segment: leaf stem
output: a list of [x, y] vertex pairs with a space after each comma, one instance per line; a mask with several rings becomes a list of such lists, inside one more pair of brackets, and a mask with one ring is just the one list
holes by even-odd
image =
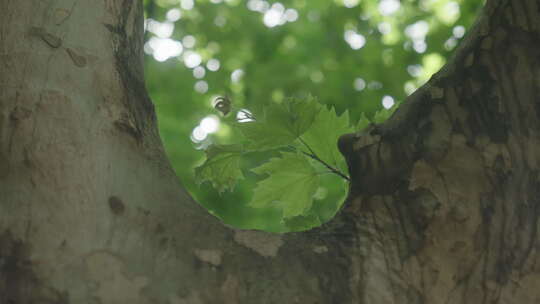
[[327, 163], [323, 160], [319, 158], [316, 154], [306, 142], [300, 137], [298, 137], [298, 138], [303, 145], [310, 151], [310, 153], [304, 152], [306, 151], [301, 151], [302, 153], [311, 158], [321, 163], [322, 164], [333, 173], [337, 175], [350, 182], [350, 178], [339, 170], [333, 167]]

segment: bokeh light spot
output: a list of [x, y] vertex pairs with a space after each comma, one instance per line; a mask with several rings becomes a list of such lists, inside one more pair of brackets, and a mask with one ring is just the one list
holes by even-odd
[[454, 27], [452, 32], [454, 37], [458, 38], [462, 38], [465, 34], [466, 31], [464, 26], [459, 25]]
[[145, 51], [152, 54], [155, 60], [162, 62], [166, 60], [171, 57], [175, 57], [181, 55], [183, 51], [183, 45], [178, 41], [173, 40], [168, 38], [164, 38], [152, 37], [145, 46]]
[[386, 95], [382, 97], [382, 104], [384, 108], [389, 109], [395, 104], [394, 98], [392, 96]]
[[176, 8], [174, 8], [167, 11], [166, 16], [167, 20], [171, 22], [175, 22], [179, 20], [180, 19], [182, 15], [180, 9]]
[[244, 74], [244, 71], [241, 69], [235, 69], [231, 74], [231, 80], [236, 83], [240, 81]]
[[196, 142], [200, 142], [206, 139], [206, 138], [208, 134], [199, 126], [198, 126], [193, 129], [191, 136], [192, 141]]
[[201, 56], [197, 53], [192, 51], [186, 51], [184, 54], [184, 64], [189, 68], [194, 68], [200, 65], [202, 61], [202, 60]]
[[212, 71], [216, 71], [219, 70], [220, 66], [220, 64], [219, 60], [215, 59], [208, 60], [206, 67], [207, 65], [208, 70]]
[[194, 4], [194, 0], [180, 0], [180, 4], [181, 8], [185, 10], [189, 10], [193, 9], [195, 2]]
[[194, 88], [196, 91], [202, 94], [206, 93], [207, 92], [209, 87], [207, 82], [203, 80], [200, 80], [196, 82]]
[[347, 43], [349, 44], [352, 49], [357, 50], [361, 48], [365, 45], [366, 41], [365, 37], [362, 35], [352, 30], [346, 30], [344, 34], [344, 38]]
[[401, 6], [399, 1], [397, 0], [381, 0], [379, 3], [378, 9], [380, 14], [384, 16], [388, 16], [394, 14], [400, 7]]
[[343, 5], [348, 8], [352, 8], [358, 5], [360, 1], [361, 0], [343, 0]]
[[199, 125], [202, 130], [206, 133], [208, 134], [215, 133], [219, 128], [219, 118], [214, 115], [210, 115], [202, 119]]
[[205, 68], [201, 66], [198, 66], [193, 69], [193, 76], [198, 79], [204, 78], [206, 72]]
[[184, 46], [184, 47], [189, 48], [193, 48], [195, 46], [196, 40], [194, 36], [190, 35], [185, 35], [187, 36], [183, 37], [182, 42]]
[[353, 85], [355, 89], [355, 90], [360, 91], [364, 90], [366, 87], [366, 83], [364, 79], [360, 78], [356, 78]]
[[236, 118], [238, 122], [242, 123], [254, 121], [252, 114], [249, 110], [245, 109], [242, 109], [237, 112]]

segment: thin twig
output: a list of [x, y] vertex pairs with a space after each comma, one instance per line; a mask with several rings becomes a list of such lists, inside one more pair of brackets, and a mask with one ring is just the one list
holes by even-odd
[[302, 153], [319, 162], [322, 164], [333, 173], [336, 174], [344, 179], [350, 182], [350, 178], [337, 169], [333, 167], [318, 157], [316, 154], [306, 142], [300, 137], [298, 137], [300, 141], [310, 152], [310, 153], [304, 152], [306, 151], [301, 151]]

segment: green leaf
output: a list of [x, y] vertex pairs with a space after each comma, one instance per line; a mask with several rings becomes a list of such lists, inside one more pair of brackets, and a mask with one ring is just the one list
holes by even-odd
[[295, 136], [279, 125], [274, 125], [270, 123], [260, 122], [248, 122], [244, 123], [239, 123], [238, 125], [243, 135], [248, 139], [247, 150], [252, 151], [259, 151], [271, 149], [292, 143], [297, 138]]
[[210, 181], [213, 187], [219, 191], [220, 193], [228, 189], [232, 190], [238, 179], [243, 178], [243, 175], [240, 169], [240, 157], [243, 150], [241, 145], [212, 145], [205, 151], [208, 159], [200, 166], [195, 168], [195, 176], [196, 182], [200, 184], [205, 181]]
[[311, 127], [302, 137], [303, 140], [316, 155], [325, 162], [335, 168], [337, 168], [342, 172], [347, 172], [347, 167], [344, 159], [338, 149], [337, 145], [337, 141], [340, 135], [356, 131], [349, 124], [349, 116], [346, 110], [341, 116], [337, 116], [334, 109], [324, 107], [317, 115]]
[[305, 215], [297, 216], [285, 219], [284, 224], [288, 229], [290, 231], [304, 231], [321, 225], [322, 223], [317, 214], [308, 211]]
[[296, 140], [301, 135], [309, 129], [313, 122], [321, 107], [319, 103], [312, 97], [304, 99], [288, 99], [280, 103], [272, 103], [264, 109], [264, 119], [261, 121], [256, 121], [244, 123], [240, 123], [237, 125], [242, 133], [249, 141], [247, 148], [249, 150], [266, 150], [290, 144]]
[[282, 209], [284, 218], [288, 218], [301, 215], [312, 206], [313, 198], [319, 184], [319, 178], [317, 173], [304, 156], [294, 153], [282, 153], [282, 158], [273, 158], [266, 163], [252, 170], [254, 172], [258, 174], [268, 174], [269, 176], [258, 183], [254, 191], [254, 195], [249, 205], [256, 208], [267, 208], [271, 206], [276, 206]]
[[356, 127], [356, 131], [360, 131], [367, 127], [371, 123], [369, 119], [366, 117], [364, 112], [362, 112], [362, 113]]
[[317, 115], [321, 109], [321, 105], [313, 96], [309, 96], [304, 99], [288, 99], [282, 103], [286, 111], [288, 121], [283, 122], [287, 125], [288, 130], [297, 137], [301, 135], [308, 130], [313, 123]]
[[395, 104], [394, 106], [389, 109], [383, 108], [376, 112], [373, 118], [373, 122], [378, 123], [382, 123], [386, 121], [395, 111], [398, 107], [398, 104]]

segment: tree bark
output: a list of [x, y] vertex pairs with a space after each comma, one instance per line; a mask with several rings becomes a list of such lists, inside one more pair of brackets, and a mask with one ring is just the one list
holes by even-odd
[[1, 0], [0, 19], [0, 303], [142, 303], [462, 303], [540, 303], [539, 221], [540, 211], [540, 2], [532, 0], [489, 1], [472, 30], [447, 66], [407, 100], [387, 122], [340, 138], [339, 147], [347, 159], [352, 179], [349, 197], [342, 211], [329, 223], [307, 232], [278, 235], [255, 231], [243, 231], [227, 227], [196, 204], [180, 185], [165, 156], [156, 127], [154, 109], [145, 89], [142, 67], [142, 6], [140, 1], [31, 1]]

